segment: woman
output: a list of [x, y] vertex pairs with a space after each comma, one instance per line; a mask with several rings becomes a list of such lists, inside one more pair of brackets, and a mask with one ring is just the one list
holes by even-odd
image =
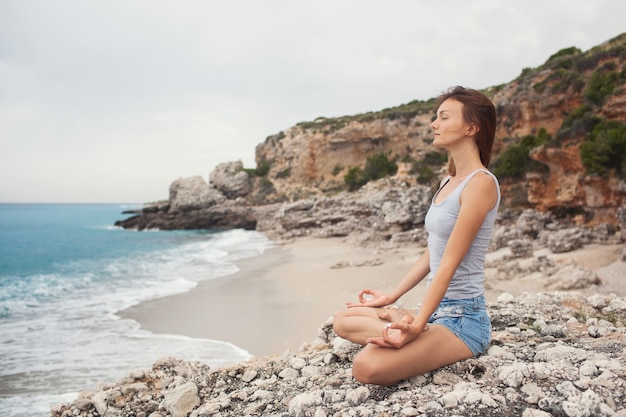
[[[434, 146], [448, 150], [450, 156], [449, 173], [434, 196], [424, 224], [429, 234], [427, 248], [396, 287], [388, 294], [369, 289], [359, 292], [359, 303], [347, 303], [348, 308], [335, 314], [334, 329], [339, 336], [365, 346], [354, 358], [352, 371], [355, 378], [363, 383], [387, 385], [481, 354], [490, 345], [491, 327], [484, 300], [484, 262], [500, 200], [498, 181], [486, 168], [490, 161], [496, 126], [495, 108], [491, 101], [479, 91], [454, 86], [440, 97], [436, 117], [431, 126], [434, 132]], [[390, 305], [428, 276], [428, 288], [419, 311], [401, 310]]]

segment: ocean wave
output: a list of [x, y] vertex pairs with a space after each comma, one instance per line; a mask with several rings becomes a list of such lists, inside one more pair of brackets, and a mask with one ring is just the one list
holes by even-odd
[[[64, 400], [56, 393], [73, 393], [101, 382], [112, 382], [123, 376], [130, 369], [149, 367], [157, 359], [164, 356], [174, 356], [187, 360], [203, 361], [211, 366], [220, 366], [251, 358], [248, 352], [226, 341], [190, 338], [185, 336], [154, 334], [143, 329], [134, 321], [121, 318], [115, 313], [144, 301], [188, 291], [201, 281], [225, 276], [238, 271], [235, 261], [248, 257], [260, 255], [273, 244], [263, 234], [251, 231], [237, 230], [222, 232], [164, 232], [138, 234], [98, 227], [80, 229], [80, 234], [64, 238], [64, 256], [44, 265], [48, 270], [35, 273], [3, 273], [0, 277], [0, 359], [0, 407], [5, 415], [19, 417], [46, 414], [51, 404]], [[24, 411], [18, 408], [24, 404], [29, 404]], [[45, 246], [46, 242], [34, 242], [39, 246]], [[45, 407], [46, 413], [39, 413]]]

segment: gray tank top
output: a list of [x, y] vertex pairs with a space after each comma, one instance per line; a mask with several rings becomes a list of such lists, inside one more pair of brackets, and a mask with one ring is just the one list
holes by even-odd
[[445, 180], [433, 197], [430, 207], [425, 219], [425, 226], [428, 233], [428, 245], [430, 253], [430, 273], [428, 279], [429, 286], [438, 268], [448, 240], [454, 226], [460, 210], [460, 197], [463, 190], [471, 178], [479, 172], [484, 172], [490, 175], [496, 183], [498, 196], [497, 201], [493, 209], [489, 211], [481, 227], [473, 241], [466, 255], [456, 270], [444, 297], [451, 299], [461, 299], [477, 297], [484, 294], [484, 263], [500, 201], [500, 191], [497, 179], [492, 173], [485, 169], [480, 169], [472, 173], [440, 203], [436, 204], [435, 200], [442, 187], [448, 182], [449, 178]]

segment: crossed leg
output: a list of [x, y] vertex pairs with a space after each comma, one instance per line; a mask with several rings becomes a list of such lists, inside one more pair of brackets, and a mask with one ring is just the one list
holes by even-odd
[[[335, 314], [334, 331], [341, 337], [366, 346], [354, 358], [352, 370], [354, 378], [365, 384], [391, 385], [405, 379], [422, 374], [473, 356], [468, 346], [446, 327], [438, 325], [430, 325], [428, 331], [422, 333], [413, 341], [399, 349], [391, 348], [385, 348], [365, 342], [367, 338], [380, 336], [385, 325], [389, 321], [379, 318], [385, 314], [382, 310], [364, 307], [356, 307]], [[405, 314], [405, 310], [396, 310], [390, 318], [395, 321], [398, 314]]]

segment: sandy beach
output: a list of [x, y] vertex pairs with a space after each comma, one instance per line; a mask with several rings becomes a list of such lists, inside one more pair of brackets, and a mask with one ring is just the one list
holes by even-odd
[[[177, 334], [232, 342], [256, 356], [278, 355], [287, 350], [297, 351], [302, 344], [313, 342], [320, 326], [348, 301], [353, 301], [362, 288], [389, 290], [399, 281], [424, 249], [418, 246], [406, 246], [401, 249], [383, 250], [357, 247], [338, 238], [328, 239], [315, 239], [311, 238], [280, 244], [257, 257], [246, 259], [237, 263], [240, 270], [235, 274], [203, 282], [188, 292], [143, 303], [118, 313], [123, 317], [135, 320], [144, 328], [155, 333]], [[604, 283], [578, 292], [585, 293], [614, 293], [626, 296], [626, 263], [620, 261], [623, 245], [590, 245], [582, 249], [562, 254], [544, 254], [558, 262], [573, 262], [596, 272]], [[493, 300], [505, 291], [515, 295], [525, 292], [546, 292], [541, 281], [531, 277], [502, 281], [491, 281], [487, 273], [487, 300]], [[425, 291], [425, 282], [421, 284], [399, 301], [403, 307], [413, 307], [419, 303]], [[488, 254], [488, 260], [507, 255], [507, 249]]]

